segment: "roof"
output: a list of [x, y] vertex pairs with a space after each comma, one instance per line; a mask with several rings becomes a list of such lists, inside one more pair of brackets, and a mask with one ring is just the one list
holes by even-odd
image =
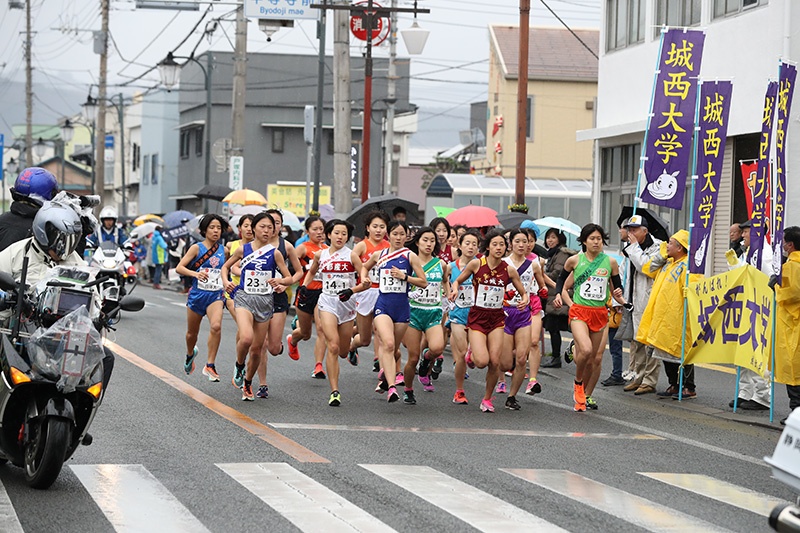
[[[60, 125], [32, 124], [32, 135], [34, 143], [40, 138], [47, 140], [58, 139], [60, 140]], [[26, 124], [16, 124], [12, 126], [12, 134], [15, 139], [24, 139], [26, 134]]]
[[[598, 59], [583, 46], [582, 41], [599, 56], [599, 31], [587, 29], [574, 30], [575, 36], [567, 29], [534, 27], [530, 29], [529, 48], [528, 75], [530, 80], [549, 80], [595, 82], [598, 78]], [[499, 61], [506, 79], [518, 79], [519, 71], [519, 26], [499, 25], [489, 25], [490, 35], [493, 48], [497, 51]]]
[[[496, 196], [513, 196], [515, 191], [515, 178], [489, 177], [479, 174], [457, 174], [447, 173], [436, 175], [427, 190], [427, 197], [450, 197], [454, 194], [466, 194]], [[591, 198], [592, 182], [588, 180], [561, 180], [553, 178], [529, 178], [525, 177], [525, 197]]]

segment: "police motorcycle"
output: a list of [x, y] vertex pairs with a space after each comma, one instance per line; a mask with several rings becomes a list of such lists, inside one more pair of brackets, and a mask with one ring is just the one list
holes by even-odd
[[[771, 457], [764, 457], [765, 462], [772, 468], [773, 477], [787, 485], [800, 495], [800, 408], [796, 408], [785, 421], [785, 428]], [[785, 503], [775, 507], [768, 518], [769, 525], [778, 532], [785, 532], [800, 533], [800, 496], [794, 504]]]
[[135, 269], [127, 256], [133, 249], [126, 244], [121, 247], [112, 242], [106, 241], [100, 244], [91, 255], [90, 266], [100, 269], [101, 274], [110, 278], [99, 287], [104, 299], [117, 301], [132, 291], [136, 287], [138, 280]]

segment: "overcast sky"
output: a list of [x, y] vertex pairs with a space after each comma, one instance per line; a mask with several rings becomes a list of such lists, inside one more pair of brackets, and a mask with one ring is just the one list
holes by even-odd
[[[469, 103], [486, 99], [489, 49], [487, 26], [492, 23], [518, 24], [519, 18], [519, 0], [419, 0], [419, 6], [431, 9], [431, 14], [419, 16], [419, 25], [432, 31], [423, 55], [412, 57], [411, 100], [424, 109], [435, 109], [446, 116], [448, 110], [458, 111], [462, 117]], [[32, 0], [35, 36], [33, 43], [33, 65], [36, 70], [35, 83], [49, 84], [53, 88], [67, 86], [84, 94], [97, 79], [99, 59], [93, 52], [91, 31], [100, 29], [99, 0]], [[176, 54], [187, 55], [200, 41], [205, 22], [193, 33], [189, 33], [207, 7], [202, 4], [200, 12], [120, 9], [128, 3], [112, 0], [110, 27], [113, 39], [109, 61], [109, 84], [119, 84], [139, 76], [162, 59], [188, 35], [186, 43], [177, 50]], [[24, 10], [9, 10], [8, 0], [0, 0], [0, 32], [5, 38], [0, 47], [0, 116], [3, 112], [4, 93], [10, 86], [6, 80], [24, 80], [23, 34], [25, 26]], [[256, 21], [248, 25], [248, 52], [317, 54], [315, 22], [301, 21], [293, 29], [281, 29], [268, 44], [265, 35], [258, 30]], [[546, 0], [547, 4], [572, 28], [595, 28], [599, 26], [600, 0]], [[222, 0], [206, 18], [221, 18], [221, 24], [209, 43], [203, 39], [196, 52], [201, 53], [210, 47], [214, 50], [231, 50], [234, 37], [233, 3]], [[531, 26], [561, 26], [539, 0], [532, 0]], [[55, 99], [48, 104], [68, 115], [78, 110], [74, 102]], [[143, 89], [159, 84], [157, 70], [131, 85]], [[411, 26], [411, 15], [400, 15], [399, 30]], [[388, 56], [388, 46], [376, 48], [375, 56]], [[358, 42], [351, 38], [352, 54], [361, 54]], [[327, 50], [329, 55], [332, 48], [332, 33], [329, 27]], [[400, 56], [407, 55], [401, 39], [398, 49]], [[399, 6], [409, 7], [413, 2], [399, 0]]]

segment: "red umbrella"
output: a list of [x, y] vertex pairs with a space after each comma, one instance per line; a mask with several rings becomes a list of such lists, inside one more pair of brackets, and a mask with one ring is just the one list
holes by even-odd
[[471, 228], [476, 228], [486, 226], [497, 226], [501, 224], [498, 220], [496, 211], [487, 207], [474, 205], [470, 205], [457, 209], [445, 217], [451, 225], [464, 225]]

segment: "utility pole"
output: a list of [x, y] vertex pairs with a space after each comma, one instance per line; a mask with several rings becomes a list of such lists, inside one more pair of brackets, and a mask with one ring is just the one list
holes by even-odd
[[[314, 166], [314, 183], [313, 202], [312, 207], [314, 211], [319, 211], [319, 192], [321, 180], [321, 168], [323, 132], [324, 98], [325, 60], [327, 10], [320, 10], [320, 16], [317, 28], [317, 35], [319, 44], [318, 57], [318, 76], [317, 97], [315, 121], [315, 133], [313, 150]], [[308, 210], [308, 201], [305, 208]]]
[[109, 0], [101, 0], [101, 30], [99, 37], [100, 64], [99, 71], [98, 96], [97, 101], [98, 108], [96, 126], [96, 138], [95, 143], [96, 153], [96, 157], [92, 164], [96, 167], [95, 174], [95, 178], [102, 191], [105, 187], [105, 146], [106, 124], [107, 92], [106, 93], [107, 70], [108, 37], [109, 25]]
[[345, 11], [334, 11], [334, 46], [333, 67], [334, 83], [333, 88], [334, 182], [334, 197], [335, 213], [347, 215], [352, 209], [352, 200], [354, 191], [351, 185], [351, 164], [352, 128], [350, 84], [351, 80], [351, 72], [349, 42], [349, 14]]
[[237, 7], [236, 18], [233, 88], [232, 101], [232, 146], [231, 155], [236, 156], [244, 156], [245, 127], [246, 80], [247, 62], [246, 56], [247, 52], [247, 20], [244, 15], [244, 7], [243, 3]]
[[25, 164], [22, 168], [32, 166], [33, 162], [32, 151], [33, 144], [32, 127], [32, 100], [33, 96], [32, 85], [32, 68], [31, 59], [32, 55], [31, 16], [31, 4], [32, 0], [26, 0], [25, 8], [26, 10], [26, 28], [25, 51], [26, 73], [26, 126], [25, 149]]
[[526, 155], [527, 145], [527, 138], [526, 134], [528, 110], [528, 68], [529, 46], [530, 0], [520, 0], [520, 20], [518, 80], [517, 134], [516, 146], [515, 204], [525, 204]]
[[[389, 48], [390, 52], [389, 65], [387, 84], [387, 101], [386, 125], [385, 142], [386, 146], [385, 161], [385, 176], [386, 182], [385, 193], [397, 195], [397, 187], [394, 175], [394, 129], [396, 94], [396, 87], [397, 73], [396, 69], [397, 49], [397, 31], [398, 17], [396, 11], [392, 11], [390, 18]], [[391, 0], [391, 8], [396, 10], [397, 4], [397, 0]]]

